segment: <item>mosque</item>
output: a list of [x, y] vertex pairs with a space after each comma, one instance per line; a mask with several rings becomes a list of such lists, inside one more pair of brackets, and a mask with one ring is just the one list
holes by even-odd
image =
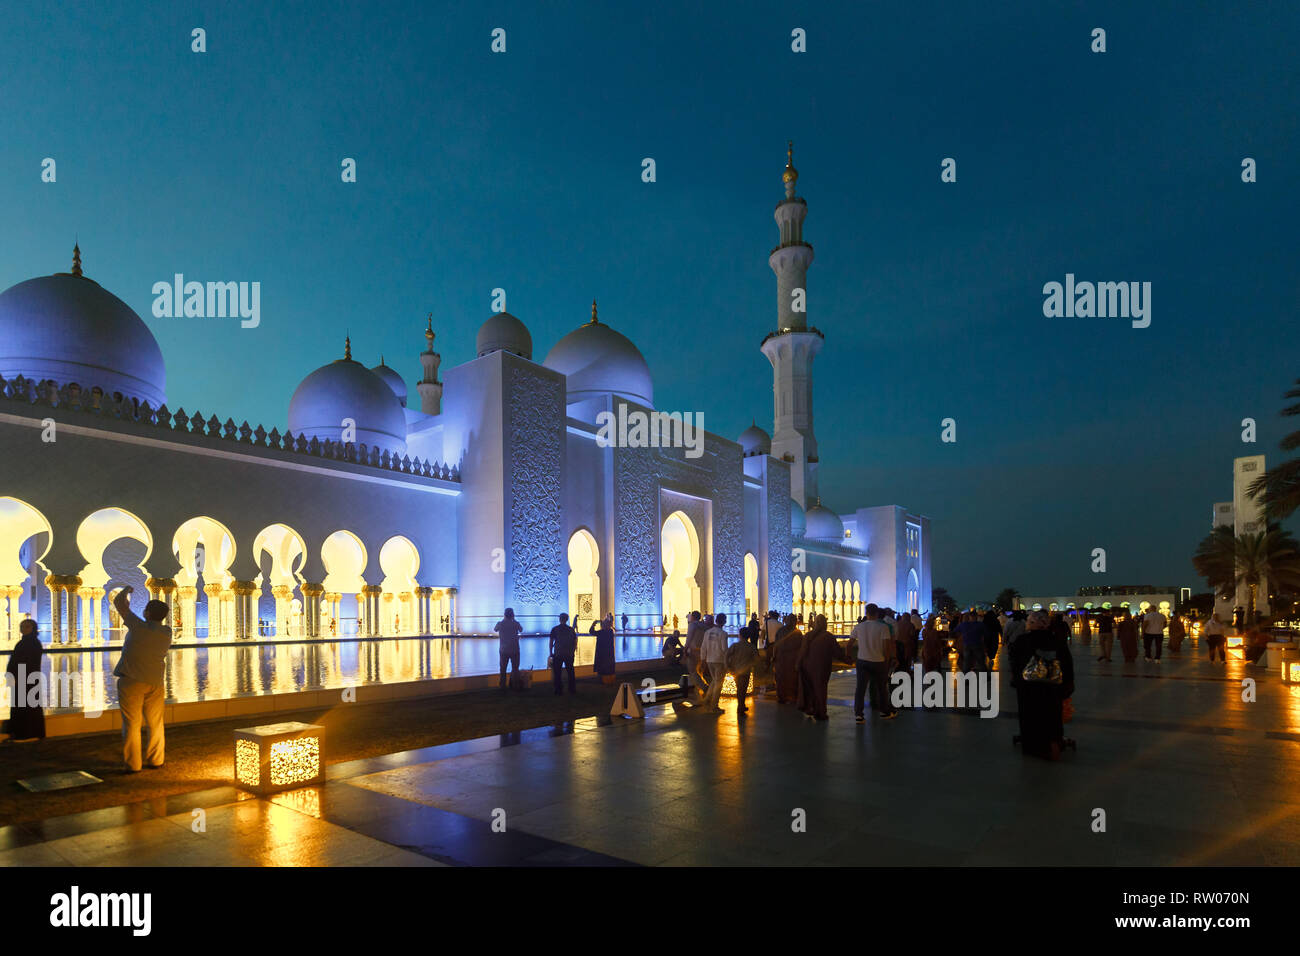
[[778, 323], [760, 344], [774, 374], [774, 431], [753, 426], [734, 440], [705, 432], [699, 447], [639, 447], [600, 439], [597, 419], [621, 412], [657, 416], [651, 371], [637, 346], [596, 312], [553, 345], [539, 362], [526, 324], [505, 311], [490, 316], [477, 332], [475, 359], [443, 370], [430, 315], [413, 396], [401, 371], [355, 360], [350, 339], [339, 358], [308, 374], [291, 395], [282, 427], [265, 427], [167, 404], [165, 359], [147, 324], [125, 302], [84, 274], [76, 247], [71, 271], [22, 281], [0, 294], [0, 639], [15, 640], [20, 620], [34, 616], [47, 643], [86, 646], [119, 637], [110, 597], [125, 584], [168, 603], [179, 640], [487, 633], [510, 605], [528, 632], [546, 632], [563, 609], [585, 622], [611, 612], [637, 630], [683, 620], [690, 609], [727, 612], [730, 621], [772, 608], [852, 623], [865, 603], [929, 609], [930, 520], [896, 505], [833, 511], [818, 496], [812, 365], [825, 340], [801, 306], [814, 248], [802, 238], [806, 211], [790, 153], [775, 214], [780, 237], [768, 260], [777, 280]]

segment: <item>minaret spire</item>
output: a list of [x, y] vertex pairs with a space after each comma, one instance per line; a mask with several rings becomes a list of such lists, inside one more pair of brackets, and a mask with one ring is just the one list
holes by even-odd
[[81, 257], [78, 243], [74, 240], [73, 260], [71, 274], [77, 276], [83, 276], [82, 270]]
[[794, 195], [799, 174], [793, 163], [793, 142], [788, 140], [786, 166], [782, 176], [786, 198], [777, 205], [774, 215], [780, 234], [780, 241], [769, 257], [769, 264], [777, 278], [777, 328], [764, 339], [761, 348], [772, 365], [774, 373], [774, 423], [771, 455], [791, 462], [791, 494], [806, 509], [817, 497], [817, 447], [813, 425], [812, 363], [823, 344], [823, 334], [807, 324], [808, 289], [806, 285], [807, 271], [813, 259], [813, 247], [803, 240], [802, 227], [808, 209], [805, 200]]
[[427, 415], [440, 415], [443, 385], [438, 378], [441, 356], [432, 349], [435, 335], [432, 329], [432, 312], [429, 312], [424, 336], [426, 340], [426, 349], [420, 356], [424, 374], [417, 387], [421, 402], [421, 411]]
[[350, 333], [345, 336], [345, 351], [344, 360], [352, 360], [350, 338]]

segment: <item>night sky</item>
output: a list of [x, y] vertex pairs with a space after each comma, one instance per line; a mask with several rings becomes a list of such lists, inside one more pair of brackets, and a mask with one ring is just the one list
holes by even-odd
[[[1110, 582], [1202, 587], [1189, 562], [1216, 502], [1231, 498], [1231, 458], [1261, 452], [1279, 461], [1282, 394], [1300, 374], [1296, 351], [1297, 75], [1300, 10], [1295, 4], [731, 4], [346, 3], [196, 4], [10, 4], [0, 38], [0, 287], [67, 268], [76, 236], [87, 272], [147, 320], [167, 357], [169, 406], [283, 428], [291, 391], [310, 370], [340, 356], [346, 330], [358, 360], [389, 363], [416, 381], [426, 313], [432, 311], [445, 368], [468, 360], [497, 286], [532, 333], [537, 361], [599, 301], [601, 319], [635, 340], [651, 365], [659, 409], [703, 412], [708, 430], [733, 438], [754, 419], [772, 429], [771, 369], [757, 347], [775, 321], [775, 280], [768, 266], [787, 140], [792, 138], [815, 260], [808, 276], [809, 321], [827, 335], [814, 372], [823, 501], [836, 510], [896, 502], [933, 518], [933, 580], [965, 602], [990, 599], [1005, 585], [1036, 595]], [[260, 281], [262, 326], [243, 330], [234, 319], [154, 319], [152, 285], [179, 272], [199, 281]], [[1042, 286], [1071, 272], [1080, 280], [1152, 282], [1151, 327], [1116, 318], [1044, 318]], [[1109, 574], [1089, 572], [1092, 548], [1107, 548]], [[1258, 420], [1258, 443], [1241, 442], [1242, 418]], [[190, 52], [192, 28], [206, 29], [208, 53]], [[957, 419], [957, 443], [939, 441], [943, 418]], [[1243, 157], [1258, 161], [1258, 183], [1241, 182]], [[944, 157], [957, 159], [957, 183], [939, 181]], [[358, 182], [340, 182], [343, 158], [356, 158]], [[793, 28], [807, 30], [807, 54], [790, 51]], [[507, 53], [489, 51], [494, 27], [506, 29]], [[57, 160], [57, 183], [40, 182], [44, 157]], [[1093, 27], [1106, 29], [1107, 53], [1091, 53]], [[657, 183], [641, 182], [642, 158], [656, 159]]]

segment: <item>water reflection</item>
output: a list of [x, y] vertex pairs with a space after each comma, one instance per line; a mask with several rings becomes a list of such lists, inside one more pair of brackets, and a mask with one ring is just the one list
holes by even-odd
[[[170, 651], [167, 677], [168, 703], [177, 703], [339, 688], [350, 686], [490, 674], [499, 672], [498, 642], [494, 639], [445, 637], [291, 643], [175, 647]], [[81, 706], [54, 708], [50, 711], [116, 709], [116, 679], [111, 675], [121, 651], [114, 648], [44, 654], [42, 668], [51, 687], [57, 675], [68, 675], [81, 693]], [[617, 660], [659, 659], [661, 638], [652, 635], [631, 635], [616, 642]], [[546, 667], [549, 645], [546, 637], [521, 637], [521, 668], [540, 669]], [[594, 663], [595, 635], [580, 635], [575, 662], [580, 666]], [[7, 715], [7, 706], [0, 705], [0, 714]]]

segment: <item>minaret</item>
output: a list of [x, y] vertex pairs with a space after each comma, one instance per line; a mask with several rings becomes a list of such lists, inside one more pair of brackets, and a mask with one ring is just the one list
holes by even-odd
[[761, 347], [774, 369], [774, 424], [771, 455], [791, 462], [791, 496], [806, 509], [818, 499], [816, 474], [818, 458], [813, 420], [812, 363], [822, 346], [824, 338], [821, 332], [806, 323], [806, 273], [813, 259], [813, 246], [803, 241], [802, 227], [807, 211], [805, 200], [794, 195], [799, 172], [793, 166], [791, 141], [783, 177], [786, 198], [777, 205], [774, 216], [780, 231], [780, 243], [769, 255], [769, 264], [777, 278], [778, 327], [764, 339]]
[[432, 312], [428, 316], [428, 324], [425, 334], [427, 347], [420, 357], [424, 373], [422, 380], [417, 385], [421, 403], [421, 411], [427, 415], [440, 415], [443, 385], [438, 379], [438, 373], [441, 360], [440, 354], [433, 351], [433, 343], [435, 335], [432, 329]]

